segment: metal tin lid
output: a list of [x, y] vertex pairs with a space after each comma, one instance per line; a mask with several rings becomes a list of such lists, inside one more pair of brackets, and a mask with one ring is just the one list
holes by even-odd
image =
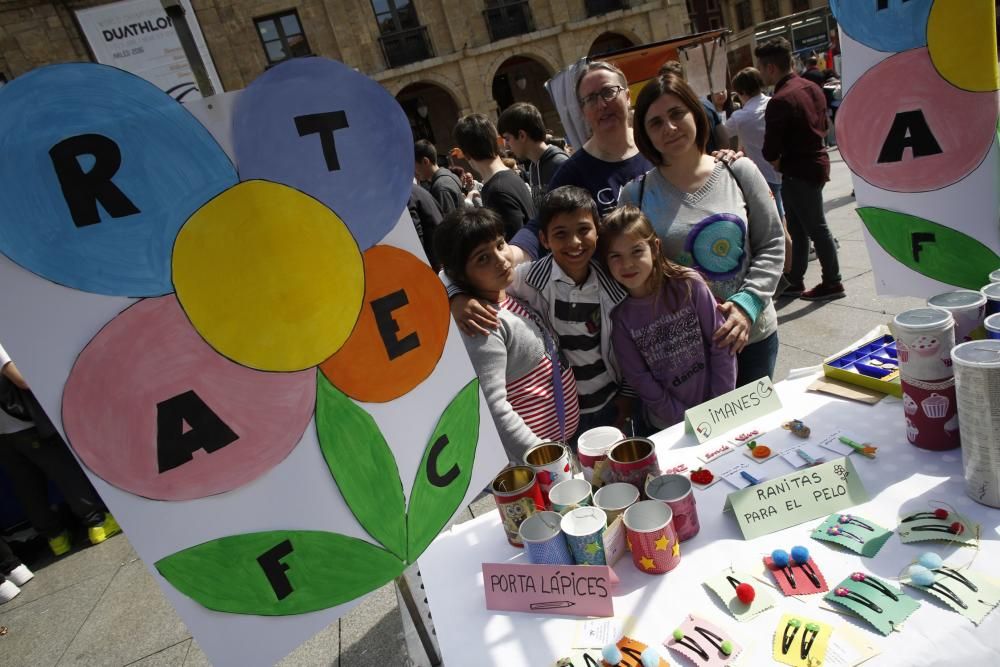
[[953, 363], [961, 366], [984, 369], [1000, 368], [1000, 339], [988, 339], [967, 342], [954, 347], [951, 352]]
[[994, 282], [984, 287], [980, 290], [982, 294], [991, 300], [1000, 300], [1000, 282]]
[[905, 311], [896, 315], [893, 321], [893, 325], [908, 332], [916, 332], [946, 329], [953, 325], [953, 317], [949, 311], [935, 308], [917, 308]]
[[996, 313], [989, 316], [984, 320], [984, 327], [989, 331], [1000, 332], [1000, 313]]
[[959, 290], [933, 296], [927, 300], [927, 306], [948, 310], [956, 310], [981, 306], [986, 303], [986, 297], [982, 293], [970, 290]]

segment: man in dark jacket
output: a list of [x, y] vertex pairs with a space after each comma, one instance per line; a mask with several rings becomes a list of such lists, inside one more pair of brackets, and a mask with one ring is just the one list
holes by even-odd
[[427, 140], [419, 140], [414, 144], [415, 158], [415, 175], [418, 181], [426, 186], [437, 203], [441, 213], [445, 215], [450, 212], [465, 205], [465, 199], [459, 179], [448, 169], [438, 167], [436, 147]]
[[437, 203], [427, 190], [414, 181], [408, 203], [408, 209], [412, 219], [419, 238], [428, 260], [429, 264], [437, 270], [438, 269], [433, 252], [433, 238], [437, 226], [441, 221], [443, 217]]

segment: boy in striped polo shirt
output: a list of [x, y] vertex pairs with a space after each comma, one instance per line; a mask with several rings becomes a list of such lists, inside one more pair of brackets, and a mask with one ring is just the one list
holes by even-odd
[[[597, 242], [597, 227], [600, 219], [596, 203], [585, 189], [573, 186], [563, 186], [548, 193], [543, 200], [539, 213], [540, 241], [550, 254], [536, 261], [519, 265], [507, 293], [522, 299], [543, 316], [551, 330], [557, 335], [561, 349], [567, 358], [575, 376], [580, 410], [579, 434], [598, 426], [614, 425], [621, 428], [632, 413], [634, 399], [631, 391], [623, 392], [623, 380], [611, 343], [611, 310], [628, 296], [626, 291], [603, 270], [593, 258]], [[484, 331], [479, 325], [496, 313], [484, 313], [451, 287], [452, 310], [462, 331]]]

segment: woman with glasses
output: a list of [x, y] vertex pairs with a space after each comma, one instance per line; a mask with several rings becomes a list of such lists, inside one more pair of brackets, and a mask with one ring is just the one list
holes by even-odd
[[777, 316], [771, 299], [782, 273], [784, 257], [784, 236], [778, 213], [768, 184], [752, 160], [737, 160], [730, 166], [706, 154], [709, 126], [704, 108], [688, 84], [672, 72], [649, 81], [637, 98], [634, 120], [636, 144], [644, 156], [655, 166], [641, 179], [625, 187], [621, 201], [640, 207], [652, 222], [666, 257], [680, 264], [696, 269], [705, 279], [719, 303], [718, 308], [727, 320], [714, 334], [715, 344], [737, 355], [737, 387], [773, 373], [778, 349]]
[[[599, 213], [604, 216], [617, 206], [620, 192], [625, 185], [654, 166], [638, 151], [629, 122], [630, 95], [626, 78], [622, 71], [612, 64], [602, 61], [592, 61], [578, 75], [576, 86], [577, 99], [592, 133], [590, 138], [560, 167], [547, 186], [550, 191], [561, 186], [572, 185], [587, 189], [598, 204]], [[521, 249], [531, 258], [537, 258], [540, 252], [537, 224], [529, 223], [513, 237], [511, 244]]]

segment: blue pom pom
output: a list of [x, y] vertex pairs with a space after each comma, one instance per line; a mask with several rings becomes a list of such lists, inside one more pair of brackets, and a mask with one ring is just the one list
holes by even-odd
[[604, 661], [611, 665], [619, 665], [622, 660], [622, 654], [616, 644], [608, 644], [602, 650], [602, 656]]
[[918, 562], [921, 565], [932, 570], [940, 568], [943, 564], [943, 560], [937, 553], [931, 552], [926, 552], [919, 557]]
[[660, 663], [660, 654], [652, 647], [647, 647], [642, 653], [640, 657], [641, 659], [642, 667], [658, 667]]
[[791, 557], [794, 562], [801, 565], [807, 563], [809, 559], [809, 549], [803, 546], [794, 546], [791, 551]]
[[909, 568], [908, 573], [913, 583], [922, 586], [929, 586], [935, 582], [935, 574], [923, 565], [911, 565]]
[[776, 549], [770, 554], [774, 565], [780, 568], [788, 567], [789, 561], [789, 553], [782, 549]]

